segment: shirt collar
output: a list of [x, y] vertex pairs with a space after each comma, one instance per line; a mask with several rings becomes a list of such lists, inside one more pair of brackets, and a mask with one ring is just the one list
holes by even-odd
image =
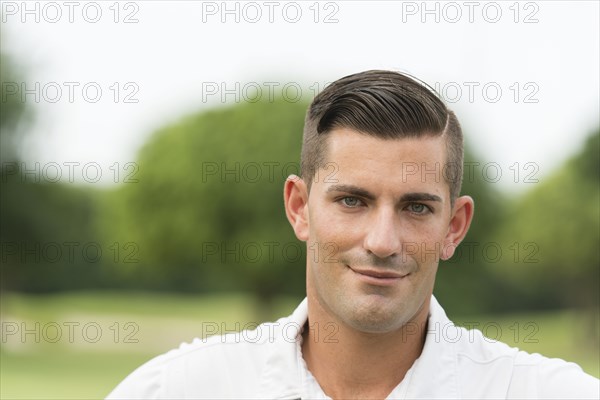
[[448, 317], [436, 298], [432, 294], [426, 336], [424, 347], [420, 356], [413, 365], [413, 370], [406, 394], [406, 398], [459, 398], [459, 392], [456, 351], [454, 338], [460, 338], [460, 333]]
[[[423, 350], [419, 358], [415, 362], [404, 379], [410, 380], [401, 384], [407, 385], [406, 392], [407, 398], [459, 398], [456, 350], [453, 342], [447, 338], [452, 338], [456, 328], [446, 315], [443, 309], [433, 295], [431, 298], [427, 333]], [[307, 299], [305, 298], [290, 316], [273, 323], [274, 327], [271, 331], [275, 333], [273, 340], [274, 344], [264, 367], [261, 379], [261, 398], [288, 399], [300, 399], [302, 392], [302, 370], [305, 364], [297, 348], [302, 339], [301, 331], [308, 319]]]
[[297, 347], [302, 339], [302, 328], [308, 319], [308, 312], [307, 299], [305, 298], [289, 317], [280, 319], [273, 324], [274, 328], [269, 331], [274, 333], [273, 342], [274, 344], [266, 361], [261, 379], [261, 392], [258, 397], [261, 398], [284, 399], [299, 399], [301, 396], [301, 381], [302, 383], [301, 365], [304, 361], [300, 359], [297, 351]]

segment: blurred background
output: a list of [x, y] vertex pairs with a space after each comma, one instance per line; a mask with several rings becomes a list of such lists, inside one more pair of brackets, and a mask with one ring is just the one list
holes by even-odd
[[286, 175], [298, 173], [303, 117], [309, 102], [328, 82], [365, 69], [393, 69], [413, 74], [433, 86], [457, 114], [465, 132], [466, 160], [463, 193], [474, 197], [477, 211], [469, 234], [451, 261], [441, 263], [435, 293], [451, 318], [519, 348], [579, 363], [586, 372], [599, 377], [599, 293], [600, 237], [599, 4], [587, 1], [485, 2], [106, 2], [0, 2], [1, 6], [0, 223], [1, 291], [0, 398], [101, 398], [139, 364], [194, 337], [243, 330], [290, 313], [304, 296], [306, 248], [295, 238], [283, 211], [282, 190]]

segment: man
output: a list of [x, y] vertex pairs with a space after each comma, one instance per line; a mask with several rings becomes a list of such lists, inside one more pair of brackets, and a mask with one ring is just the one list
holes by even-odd
[[406, 75], [387, 71], [369, 71], [342, 78], [330, 85], [314, 99], [306, 115], [301, 162], [301, 177], [290, 176], [283, 187], [286, 215], [298, 239], [307, 242], [307, 297], [290, 317], [258, 326], [256, 330], [195, 341], [154, 359], [130, 374], [108, 398], [253, 398], [301, 399], [462, 398], [599, 398], [599, 381], [583, 372], [576, 364], [525, 353], [482, 337], [482, 333], [453, 326], [432, 294], [439, 259], [448, 259], [465, 236], [473, 216], [474, 204], [469, 196], [460, 196], [463, 158], [462, 133], [456, 117], [427, 86]]

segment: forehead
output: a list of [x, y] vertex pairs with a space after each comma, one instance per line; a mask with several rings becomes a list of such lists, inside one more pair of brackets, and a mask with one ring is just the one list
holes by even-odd
[[329, 182], [338, 181], [364, 186], [380, 185], [411, 189], [427, 187], [437, 192], [447, 187], [443, 174], [447, 172], [446, 163], [446, 140], [442, 135], [434, 136], [429, 135], [416, 138], [409, 138], [387, 139], [376, 137], [345, 128], [332, 130], [328, 135], [325, 156], [325, 164], [320, 173], [326, 172], [333, 179], [323, 180], [325, 185]]

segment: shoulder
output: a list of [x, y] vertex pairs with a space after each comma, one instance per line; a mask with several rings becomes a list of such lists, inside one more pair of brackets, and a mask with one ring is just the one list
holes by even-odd
[[[274, 323], [266, 323], [259, 325], [254, 329], [202, 339], [195, 338], [191, 343], [183, 343], [179, 347], [149, 361], [134, 371], [109, 394], [108, 399], [122, 399], [193, 398], [236, 397], [257, 391], [261, 373], [267, 358], [277, 344], [281, 345], [283, 319]], [[241, 393], [237, 390], [242, 387], [246, 392]], [[294, 337], [291, 331], [288, 336]]]
[[422, 357], [429, 373], [433, 371], [438, 375], [444, 377], [444, 388], [460, 398], [497, 398], [520, 399], [577, 398], [600, 398], [600, 381], [584, 372], [577, 364], [554, 358], [548, 358], [536, 353], [530, 354], [487, 337], [478, 329], [467, 329], [453, 325], [436, 299], [432, 296], [427, 337]]
[[456, 360], [459, 372], [459, 379], [463, 394], [473, 391], [477, 393], [489, 393], [489, 388], [494, 387], [505, 393], [504, 398], [541, 398], [545, 399], [556, 398], [600, 398], [600, 380], [585, 373], [577, 364], [556, 358], [549, 358], [536, 353], [531, 354], [509, 346], [504, 343], [487, 338], [478, 330], [467, 330], [463, 328], [459, 328], [463, 334], [456, 343]]
[[548, 358], [536, 353], [530, 354], [519, 350], [516, 357], [511, 388], [512, 397], [517, 397], [528, 388], [534, 398], [553, 399], [575, 398], [582, 399], [600, 399], [600, 380], [584, 372], [579, 365], [557, 358]]

